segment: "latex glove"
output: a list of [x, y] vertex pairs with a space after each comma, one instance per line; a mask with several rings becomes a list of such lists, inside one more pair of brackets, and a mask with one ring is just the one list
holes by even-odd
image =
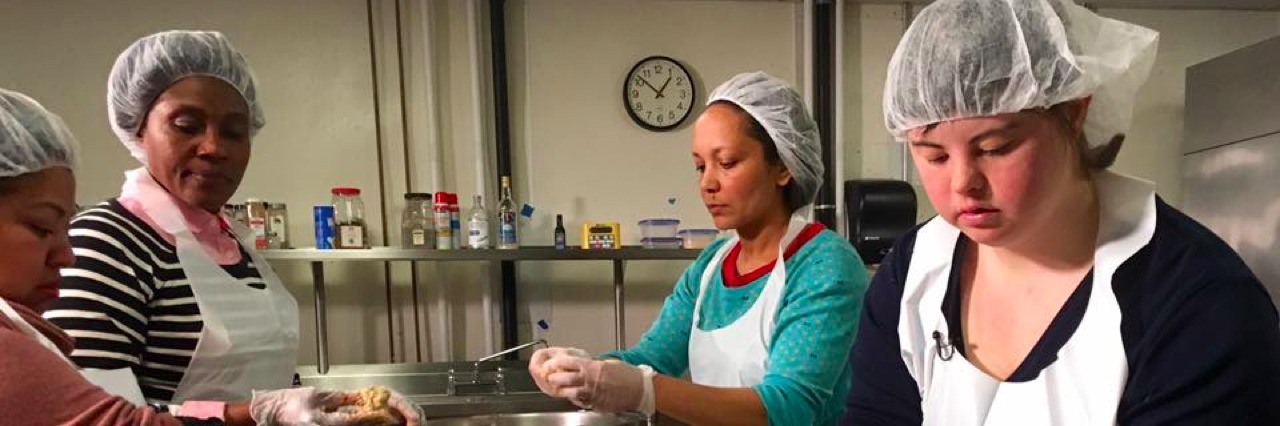
[[548, 395], [555, 396], [556, 389], [547, 382], [547, 377], [555, 371], [547, 368], [545, 364], [550, 360], [557, 357], [564, 356], [589, 359], [590, 355], [585, 351], [577, 348], [555, 347], [549, 347], [535, 351], [530, 361], [528, 369], [535, 383], [541, 391]]
[[[402, 394], [390, 389], [386, 406], [393, 412], [398, 413], [405, 426], [420, 426], [425, 416], [420, 407], [409, 401]], [[375, 424], [380, 425], [385, 423], [385, 415], [377, 413], [360, 413], [354, 410], [354, 407], [345, 407], [339, 411], [345, 415], [330, 418], [325, 426], [357, 426]], [[356, 397], [349, 403], [356, 404], [360, 403], [358, 394], [352, 393]]]
[[653, 383], [654, 371], [648, 366], [636, 367], [616, 359], [598, 360], [561, 356], [547, 361], [546, 366], [554, 372], [548, 378], [549, 384], [557, 390], [553, 396], [564, 398], [581, 407], [607, 413], [638, 412], [651, 416], [655, 410]]
[[338, 407], [354, 403], [358, 399], [357, 395], [344, 392], [317, 390], [313, 386], [269, 391], [254, 391], [249, 408], [251, 417], [259, 426], [326, 425], [346, 424], [351, 415], [337, 412]]

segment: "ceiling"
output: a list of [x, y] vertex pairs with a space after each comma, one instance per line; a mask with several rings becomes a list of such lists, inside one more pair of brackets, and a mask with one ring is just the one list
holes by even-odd
[[[1230, 10], [1261, 10], [1280, 11], [1280, 0], [1082, 0], [1077, 0], [1078, 3], [1091, 5], [1101, 8], [1129, 8], [1152, 9], [1207, 9]], [[857, 0], [862, 3], [879, 4], [903, 4], [902, 0]], [[930, 0], [908, 0], [914, 4], [928, 4]]]

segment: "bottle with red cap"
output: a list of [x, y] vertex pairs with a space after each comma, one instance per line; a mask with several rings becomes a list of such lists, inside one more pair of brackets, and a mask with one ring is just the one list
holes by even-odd
[[364, 205], [360, 197], [361, 192], [358, 188], [344, 187], [336, 187], [331, 190], [333, 207], [335, 211], [334, 215], [336, 236], [334, 243], [337, 249], [363, 249], [369, 247], [367, 228], [364, 216]]
[[461, 235], [460, 208], [458, 198], [458, 194], [454, 193], [449, 193], [449, 205], [451, 234], [453, 239], [452, 242], [452, 247], [460, 249], [465, 247]]
[[436, 233], [436, 248], [439, 250], [450, 250], [454, 248], [453, 243], [454, 239], [452, 234], [451, 215], [449, 205], [449, 193], [445, 192], [436, 192], [433, 213], [434, 225]]

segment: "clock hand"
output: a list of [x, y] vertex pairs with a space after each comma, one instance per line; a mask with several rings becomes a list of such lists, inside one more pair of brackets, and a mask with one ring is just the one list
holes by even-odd
[[657, 94], [658, 94], [660, 98], [660, 94], [659, 90], [649, 83], [647, 80], [642, 77], [638, 78], [647, 86]]
[[656, 98], [662, 98], [664, 97], [663, 93], [670, 82], [671, 82], [672, 78], [669, 74], [667, 79], [662, 86], [662, 87], [657, 90], [657, 93]]

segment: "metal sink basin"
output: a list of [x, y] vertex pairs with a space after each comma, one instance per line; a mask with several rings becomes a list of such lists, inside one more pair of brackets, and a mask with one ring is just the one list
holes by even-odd
[[466, 417], [427, 420], [423, 426], [607, 426], [646, 425], [645, 420], [637, 416], [607, 414], [583, 411], [575, 412], [543, 413], [508, 414], [485, 415]]

